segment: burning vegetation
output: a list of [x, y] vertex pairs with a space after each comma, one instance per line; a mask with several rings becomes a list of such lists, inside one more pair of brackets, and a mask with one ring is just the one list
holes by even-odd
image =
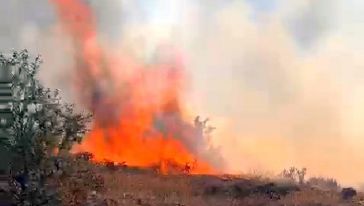
[[[183, 107], [180, 100], [180, 96], [183, 91], [185, 79], [182, 58], [174, 49], [168, 46], [162, 47], [153, 64], [148, 64], [138, 61], [127, 55], [115, 56], [102, 47], [98, 39], [94, 15], [88, 5], [82, 1], [64, 0], [52, 0], [57, 10], [61, 27], [67, 32], [74, 42], [76, 52], [75, 57], [78, 63], [76, 69], [78, 73], [74, 83], [79, 92], [80, 101], [92, 111], [95, 117], [92, 129], [80, 146], [74, 148], [74, 152], [89, 152], [93, 154], [95, 161], [109, 161], [117, 163], [125, 163], [132, 166], [151, 167], [159, 164], [161, 173], [165, 173], [172, 168], [178, 167], [193, 173], [217, 173], [216, 163], [206, 158], [210, 148], [206, 136], [211, 131], [211, 127], [207, 127], [205, 123], [196, 118], [195, 125], [185, 121]], [[166, 54], [176, 54], [172, 57]]]

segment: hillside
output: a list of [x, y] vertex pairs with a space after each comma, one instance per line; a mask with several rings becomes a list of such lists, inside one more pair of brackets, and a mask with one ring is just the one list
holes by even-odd
[[255, 177], [217, 176], [176, 174], [162, 175], [152, 169], [142, 169], [124, 166], [118, 166], [111, 164], [95, 164], [81, 158], [69, 158], [63, 162], [64, 172], [60, 172], [52, 180], [51, 185], [59, 188], [63, 205], [123, 205], [127, 206], [138, 205], [150, 206], [154, 205], [159, 206], [200, 206], [241, 205], [269, 205], [273, 206], [277, 205], [300, 205], [304, 206], [321, 205], [363, 205], [362, 201], [364, 197], [361, 193], [354, 197], [344, 200], [340, 190], [329, 190], [306, 184], [300, 186], [291, 182], [280, 180], [271, 180], [267, 178]]

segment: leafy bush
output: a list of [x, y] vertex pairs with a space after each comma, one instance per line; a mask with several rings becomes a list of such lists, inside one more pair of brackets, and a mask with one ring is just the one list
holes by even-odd
[[55, 162], [55, 151], [68, 151], [71, 147], [73, 143], [81, 141], [84, 134], [87, 130], [87, 124], [91, 118], [90, 114], [76, 113], [73, 105], [62, 103], [58, 90], [53, 91], [42, 86], [36, 78], [37, 73], [41, 64], [40, 56], [31, 61], [28, 51], [24, 50], [20, 52], [15, 52], [9, 57], [0, 54], [0, 68], [10, 68], [12, 73], [12, 81], [13, 101], [11, 104], [12, 110], [13, 121], [8, 131], [8, 138], [2, 142], [8, 149], [12, 155], [10, 168], [12, 179], [13, 192], [15, 199], [17, 205], [56, 205], [55, 201], [54, 194], [47, 194], [46, 183], [47, 177], [53, 174], [56, 167]]

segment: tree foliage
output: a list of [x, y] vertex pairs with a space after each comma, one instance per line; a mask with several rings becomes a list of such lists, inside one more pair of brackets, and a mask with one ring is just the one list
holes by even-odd
[[2, 143], [7, 146], [12, 155], [12, 159], [10, 167], [12, 175], [14, 179], [13, 183], [19, 187], [14, 192], [18, 205], [54, 205], [54, 202], [50, 202], [45, 190], [46, 178], [53, 173], [54, 168], [50, 167], [49, 161], [53, 161], [55, 157], [55, 151], [69, 151], [75, 142], [80, 142], [87, 131], [87, 126], [91, 118], [90, 114], [78, 113], [74, 110], [74, 105], [62, 103], [58, 90], [52, 90], [43, 86], [36, 78], [42, 61], [39, 56], [32, 60], [26, 50], [19, 52], [14, 52], [10, 57], [0, 54], [0, 63], [2, 68], [11, 68], [12, 76], [12, 84], [13, 98], [12, 107], [13, 121], [8, 131], [9, 135], [7, 141]]

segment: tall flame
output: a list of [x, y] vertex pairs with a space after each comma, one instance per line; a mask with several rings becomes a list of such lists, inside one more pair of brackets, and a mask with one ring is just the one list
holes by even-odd
[[[183, 84], [183, 67], [181, 59], [178, 55], [168, 61], [161, 61], [153, 65], [147, 66], [126, 55], [116, 56], [106, 51], [110, 51], [102, 48], [97, 38], [95, 19], [89, 6], [81, 0], [51, 0], [57, 11], [62, 28], [72, 37], [76, 49], [77, 71], [77, 80], [76, 84], [81, 100], [95, 115], [94, 125], [90, 133], [79, 147], [74, 148], [78, 151], [87, 151], [93, 153], [96, 161], [108, 160], [120, 163], [125, 162], [129, 165], [145, 167], [158, 165], [165, 171], [170, 164], [181, 166], [194, 163], [193, 167], [188, 166], [192, 173], [209, 173], [213, 171], [211, 166], [199, 158], [197, 153], [191, 145], [198, 140], [193, 138], [204, 138], [202, 129], [183, 120], [179, 97]], [[168, 48], [167, 52], [171, 52]]]

